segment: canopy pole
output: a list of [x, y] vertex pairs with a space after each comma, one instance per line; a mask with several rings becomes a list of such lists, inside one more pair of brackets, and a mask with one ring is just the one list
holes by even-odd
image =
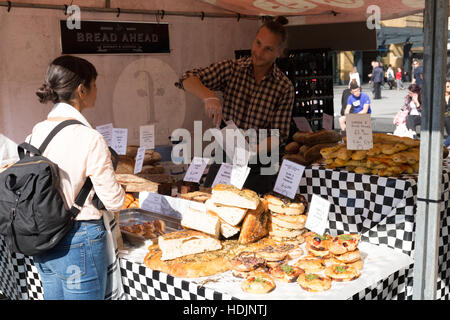
[[420, 160], [416, 218], [414, 276], [413, 281], [413, 300], [436, 300], [438, 261], [438, 252], [440, 228], [440, 217], [442, 190], [443, 125], [445, 76], [447, 49], [448, 21], [448, 10], [449, 0], [436, 0], [434, 1], [425, 1], [424, 22], [424, 75], [421, 128]]
[[[239, 20], [239, 19], [260, 20], [262, 17], [255, 15], [249, 15], [234, 13], [215, 13], [199, 12], [177, 11], [164, 11], [164, 15], [206, 18], [231, 18]], [[0, 7], [19, 8], [47, 9], [54, 10], [60, 10], [65, 13], [67, 5], [35, 4], [37, 3], [26, 3], [6, 1], [0, 1]], [[110, 8], [110, 0], [105, 0], [105, 7], [89, 7], [79, 6], [81, 11], [88, 12], [117, 13], [118, 8]], [[162, 10], [125, 9], [120, 8], [120, 12], [123, 14], [137, 14], [152, 15], [154, 16], [160, 14]]]

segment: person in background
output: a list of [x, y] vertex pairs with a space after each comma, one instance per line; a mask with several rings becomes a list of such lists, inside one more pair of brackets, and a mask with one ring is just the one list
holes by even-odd
[[422, 99], [422, 90], [419, 85], [415, 84], [411, 84], [408, 88], [408, 94], [405, 98], [404, 106], [400, 109], [403, 111], [407, 111], [406, 121], [406, 125], [407, 129], [416, 132], [416, 127], [421, 124]]
[[445, 113], [444, 124], [447, 136], [444, 142], [445, 147], [450, 147], [450, 79], [446, 79], [445, 92]]
[[372, 77], [371, 79], [374, 85], [374, 95], [373, 99], [381, 99], [381, 87], [384, 81], [384, 74], [383, 70], [379, 65], [379, 64], [376, 60], [374, 63], [374, 68], [372, 73]]
[[398, 67], [397, 70], [396, 75], [395, 73], [396, 83], [397, 91], [405, 89], [404, 88], [404, 87], [402, 79], [402, 68]]
[[423, 85], [423, 67], [421, 66], [419, 61], [415, 59], [414, 61], [413, 59], [413, 78], [411, 83], [413, 84], [417, 84], [421, 89]]
[[102, 135], [89, 124], [81, 112], [94, 107], [97, 93], [96, 81], [97, 71], [91, 63], [82, 58], [65, 55], [55, 59], [48, 68], [44, 84], [36, 93], [41, 103], [53, 102], [53, 107], [45, 120], [35, 125], [31, 135], [25, 140], [35, 146], [40, 146], [51, 130], [64, 120], [75, 119], [84, 124], [70, 125], [58, 133], [42, 154], [59, 166], [61, 177], [61, 191], [69, 208], [72, 206], [87, 177], [92, 180], [93, 188], [76, 218], [72, 228], [58, 244], [47, 252], [33, 257], [42, 282], [45, 300], [103, 300], [105, 296], [107, 273], [106, 231], [103, 220], [103, 212], [97, 209], [93, 202], [94, 192], [108, 211], [119, 211], [122, 207], [125, 197], [124, 189], [117, 183], [108, 145]]
[[357, 83], [360, 87], [360, 77], [357, 69], [356, 66], [353, 66], [352, 69], [349, 74], [349, 81], [348, 88], [350, 88], [350, 83], [353, 81], [351, 80], [356, 80]]
[[387, 82], [391, 91], [395, 84], [395, 77], [393, 69], [391, 65], [389, 65], [387, 70], [386, 73]]
[[344, 131], [346, 130], [346, 115], [350, 113], [355, 113], [364, 114], [368, 113], [371, 114], [371, 109], [370, 104], [371, 102], [369, 96], [361, 91], [361, 87], [357, 84], [354, 79], [350, 85], [351, 94], [348, 98], [347, 105], [345, 110], [344, 115], [339, 118], [339, 122], [341, 130]]

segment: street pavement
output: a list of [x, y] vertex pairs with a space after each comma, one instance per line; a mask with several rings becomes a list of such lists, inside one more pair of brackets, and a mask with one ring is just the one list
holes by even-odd
[[[386, 83], [383, 89], [382, 87], [381, 94], [382, 98], [377, 100], [373, 100], [372, 88], [372, 84], [362, 84], [362, 91], [368, 94], [371, 100], [372, 120], [372, 132], [382, 132], [391, 133], [396, 129], [392, 122], [395, 115], [403, 105], [405, 97], [408, 93], [407, 89], [410, 83], [404, 83], [404, 90], [397, 91], [394, 87], [391, 91]], [[333, 87], [334, 99], [334, 119], [335, 129], [340, 129], [338, 121], [340, 114], [342, 93], [347, 86], [345, 85], [336, 85]]]

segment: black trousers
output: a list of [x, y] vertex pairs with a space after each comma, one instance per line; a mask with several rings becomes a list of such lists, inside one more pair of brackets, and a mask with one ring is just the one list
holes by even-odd
[[374, 98], [372, 99], [381, 99], [381, 83], [377, 82], [374, 82]]
[[416, 131], [416, 126], [420, 125], [421, 123], [421, 116], [419, 115], [408, 115], [406, 118], [406, 124], [407, 128], [411, 130]]

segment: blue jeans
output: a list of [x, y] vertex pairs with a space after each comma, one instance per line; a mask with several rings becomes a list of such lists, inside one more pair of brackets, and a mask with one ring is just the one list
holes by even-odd
[[75, 221], [72, 229], [54, 248], [41, 255], [34, 257], [34, 261], [40, 275], [44, 291], [44, 299], [49, 300], [103, 300], [105, 295], [106, 287], [107, 269], [106, 231], [104, 226], [103, 219], [88, 221]]

